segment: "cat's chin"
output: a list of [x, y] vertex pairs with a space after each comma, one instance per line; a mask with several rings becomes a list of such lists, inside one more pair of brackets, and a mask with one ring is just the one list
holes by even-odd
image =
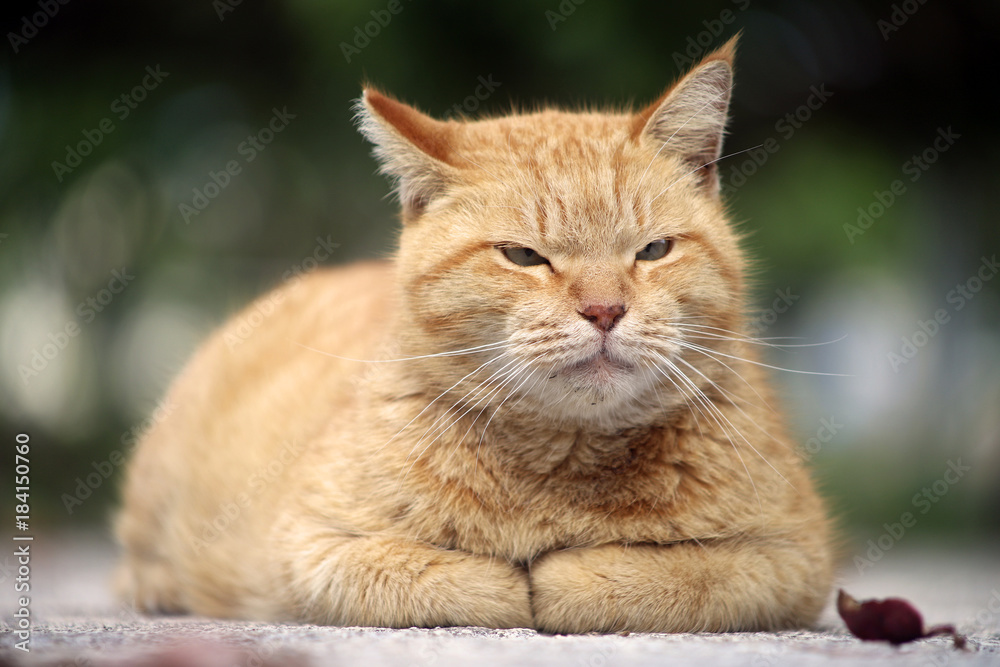
[[652, 393], [657, 386], [657, 376], [647, 368], [638, 366], [605, 349], [568, 364], [548, 376], [548, 381], [538, 390], [534, 388], [535, 400], [531, 402], [535, 412], [555, 422], [573, 425], [586, 424], [603, 428], [618, 429], [643, 423], [663, 410], [664, 394], [658, 390]]
[[558, 374], [569, 390], [567, 400], [562, 401], [564, 406], [571, 410], [589, 418], [607, 410], [616, 411], [633, 399], [639, 374], [635, 366], [603, 351], [566, 366]]

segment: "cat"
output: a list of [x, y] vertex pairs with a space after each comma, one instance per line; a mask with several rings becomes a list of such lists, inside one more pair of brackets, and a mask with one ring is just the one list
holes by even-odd
[[235, 317], [201, 347], [167, 393], [172, 410], [141, 440], [129, 464], [116, 530], [124, 552], [119, 578], [121, 592], [143, 610], [246, 619], [341, 625], [528, 627], [551, 633], [775, 630], [812, 625], [830, 594], [833, 561], [830, 522], [801, 459], [788, 437], [746, 323], [747, 261], [720, 199], [718, 169], [732, 83], [735, 39], [705, 57], [657, 100], [639, 111], [566, 112], [550, 108], [483, 119], [438, 121], [370, 87], [356, 107], [359, 126], [400, 200], [402, 229], [395, 258], [314, 272], [263, 297], [275, 308], [248, 337], [237, 332], [244, 315]]

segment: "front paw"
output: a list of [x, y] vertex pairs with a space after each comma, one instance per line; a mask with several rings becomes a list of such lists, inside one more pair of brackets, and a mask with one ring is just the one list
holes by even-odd
[[808, 625], [822, 603], [827, 584], [821, 576], [816, 582], [807, 576], [809, 560], [798, 551], [748, 542], [717, 542], [710, 544], [689, 543], [626, 546], [613, 544], [553, 552], [538, 558], [530, 567], [533, 612], [537, 629], [561, 633], [634, 631], [639, 632], [709, 632], [770, 630]]
[[572, 549], [547, 554], [532, 564], [530, 572], [534, 619], [538, 629], [561, 633], [608, 632], [678, 632], [735, 630], [744, 626], [739, 617], [752, 616], [757, 604], [747, 603], [743, 577], [734, 576], [729, 555], [718, 550], [689, 544], [665, 545], [626, 545], [607, 544], [596, 547]]
[[[323, 624], [400, 627], [477, 626], [500, 628], [532, 626], [528, 575], [524, 569], [501, 559], [441, 548], [423, 543], [387, 536], [356, 537], [329, 535], [293, 551], [282, 568], [289, 576], [282, 589], [288, 597], [283, 616], [291, 615], [301, 621]], [[314, 558], [302, 558], [305, 552]]]
[[613, 632], [637, 629], [636, 619], [621, 613], [624, 608], [636, 609], [643, 606], [642, 589], [629, 584], [629, 568], [623, 568], [620, 557], [625, 549], [617, 545], [604, 545], [599, 547], [572, 549], [547, 553], [531, 563], [529, 574], [532, 594], [532, 610], [537, 630], [556, 633]]

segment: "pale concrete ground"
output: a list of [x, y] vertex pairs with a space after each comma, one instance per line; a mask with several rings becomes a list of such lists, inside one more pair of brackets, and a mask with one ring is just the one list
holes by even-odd
[[858, 598], [893, 596], [908, 598], [922, 611], [927, 625], [952, 622], [971, 639], [969, 651], [956, 651], [948, 639], [934, 638], [895, 648], [883, 643], [863, 643], [850, 637], [832, 607], [827, 608], [818, 631], [708, 635], [548, 636], [529, 630], [500, 631], [471, 628], [393, 630], [222, 622], [189, 617], [141, 618], [115, 603], [107, 586], [115, 554], [109, 543], [91, 535], [38, 536], [32, 546], [30, 611], [32, 616], [31, 653], [25, 654], [12, 648], [18, 640], [10, 626], [15, 603], [12, 546], [0, 550], [0, 667], [10, 664], [45, 665], [239, 667], [336, 665], [430, 667], [509, 665], [559, 667], [674, 665], [765, 667], [771, 665], [1000, 665], [1000, 549], [962, 549], [944, 544], [931, 548], [900, 543], [863, 574], [847, 562], [838, 583]]

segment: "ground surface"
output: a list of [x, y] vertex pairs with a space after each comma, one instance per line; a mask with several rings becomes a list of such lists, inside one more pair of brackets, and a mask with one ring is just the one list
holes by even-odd
[[923, 612], [927, 624], [954, 623], [969, 637], [970, 651], [956, 651], [949, 639], [935, 638], [895, 648], [885, 644], [859, 641], [849, 636], [831, 605], [816, 632], [702, 635], [548, 636], [524, 629], [500, 631], [471, 628], [391, 630], [224, 622], [189, 617], [143, 618], [116, 604], [107, 587], [115, 553], [107, 543], [91, 536], [38, 537], [32, 544], [30, 610], [32, 623], [29, 654], [13, 648], [20, 639], [11, 629], [18, 596], [14, 591], [17, 565], [5, 547], [0, 556], [0, 665], [199, 667], [319, 667], [329, 665], [430, 667], [512, 665], [520, 667], [584, 667], [674, 665], [765, 667], [771, 665], [1000, 665], [1000, 550], [919, 547], [899, 543], [863, 573], [847, 562], [838, 583], [858, 598], [896, 596], [908, 598]]

